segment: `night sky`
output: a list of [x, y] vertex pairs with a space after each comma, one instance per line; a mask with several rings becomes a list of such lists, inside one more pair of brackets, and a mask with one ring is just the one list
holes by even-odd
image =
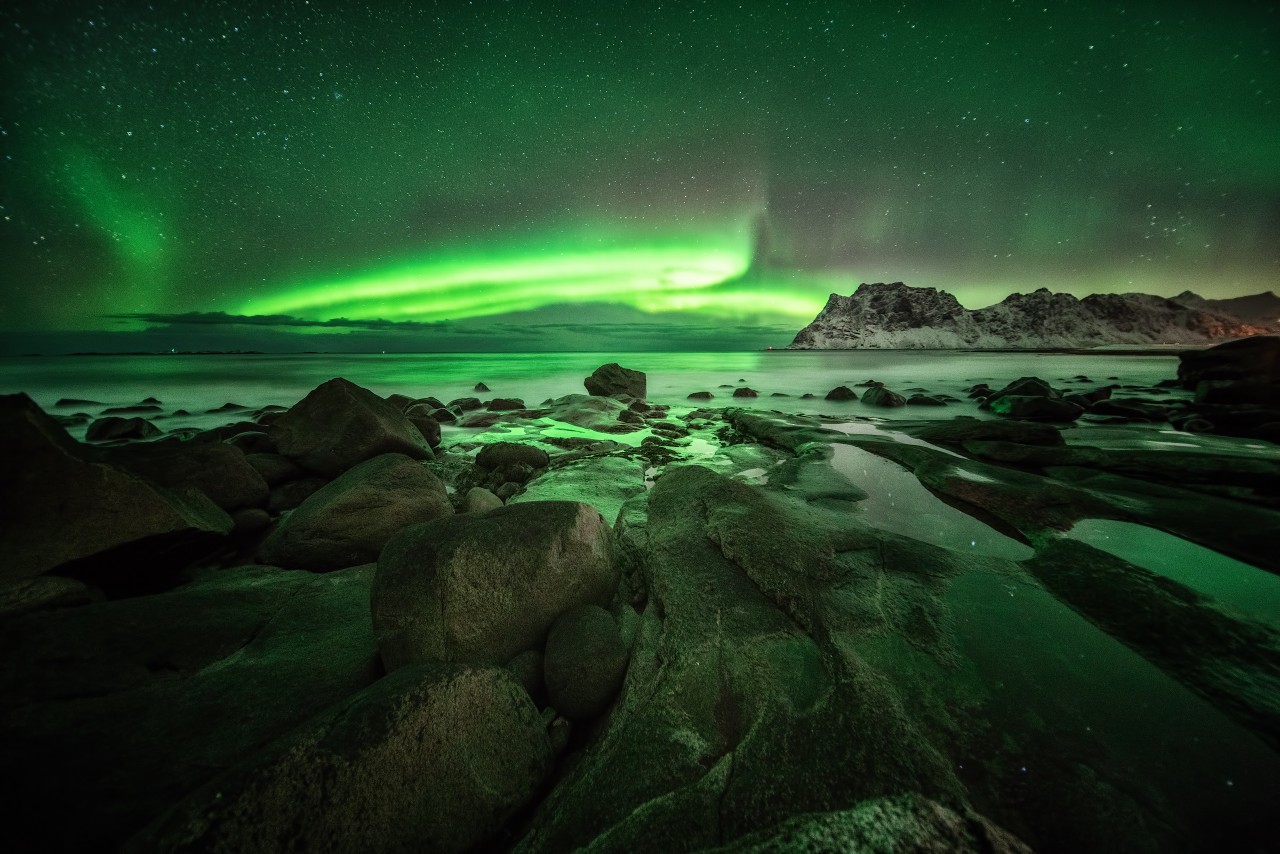
[[898, 281], [947, 289], [972, 309], [1042, 286], [1078, 294], [1132, 291], [1232, 296], [1274, 289], [1280, 276], [1280, 15], [1275, 4], [1206, 2], [703, 3], [464, 2], [360, 5], [316, 2], [8, 3], [0, 13], [3, 65], [0, 99], [0, 326], [4, 352], [88, 349], [750, 349], [785, 345], [835, 291], [849, 294], [860, 281]]

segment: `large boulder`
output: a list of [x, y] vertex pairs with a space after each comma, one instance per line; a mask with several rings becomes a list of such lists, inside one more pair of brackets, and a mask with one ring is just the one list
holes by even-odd
[[536, 708], [521, 685], [505, 669], [478, 669], [438, 663], [403, 668], [289, 734], [254, 758], [212, 782], [133, 840], [127, 850], [140, 852], [184, 850], [221, 851], [468, 851], [498, 833], [507, 819], [534, 796], [551, 766], [551, 748]]
[[393, 535], [410, 524], [429, 521], [453, 513], [444, 484], [421, 463], [404, 455], [392, 453], [379, 456], [359, 464], [311, 495], [286, 517], [262, 545], [260, 556], [264, 562], [284, 567], [324, 571], [375, 561], [382, 548]]
[[549, 704], [566, 717], [577, 720], [595, 717], [605, 710], [620, 688], [626, 669], [628, 651], [621, 637], [617, 623], [609, 612], [597, 605], [584, 605], [566, 612], [553, 625], [548, 636], [543, 663], [545, 683]]
[[542, 502], [511, 505], [484, 513], [460, 515], [408, 527], [391, 539], [381, 554], [372, 595], [373, 625], [383, 660], [389, 671], [415, 661], [440, 660], [501, 665], [525, 650], [541, 647], [555, 618], [581, 603], [608, 604], [618, 584], [609, 526], [593, 506], [572, 502]]
[[268, 495], [268, 484], [239, 448], [222, 442], [170, 441], [133, 444], [101, 450], [101, 458], [134, 472], [161, 486], [172, 488], [193, 488], [205, 493], [216, 505], [228, 511], [265, 505]]
[[76, 442], [25, 394], [0, 396], [0, 436], [6, 450], [0, 457], [0, 542], [4, 543], [5, 560], [0, 565], [0, 579], [29, 578], [66, 565], [99, 562], [114, 572], [130, 573], [130, 560], [157, 561], [168, 551], [213, 542], [231, 529], [231, 518], [201, 493], [189, 490], [167, 490], [110, 464], [93, 461], [90, 450]]
[[271, 425], [271, 435], [276, 441], [280, 453], [294, 460], [307, 469], [333, 478], [360, 462], [385, 453], [402, 453], [414, 459], [430, 458], [432, 453], [427, 442], [418, 429], [395, 407], [374, 393], [340, 377], [321, 384]]
[[858, 396], [856, 392], [846, 386], [841, 385], [834, 388], [825, 395], [825, 399], [831, 401], [850, 401], [857, 400]]
[[12, 850], [112, 850], [184, 796], [302, 722], [372, 683], [380, 674], [367, 608], [372, 565], [321, 575], [257, 566], [211, 571], [186, 586], [165, 593], [48, 610], [4, 619], [3, 644], [22, 653], [0, 659], [0, 747], [7, 775], [22, 785], [8, 787], [6, 837]]
[[589, 396], [610, 396], [625, 395], [638, 399], [645, 399], [647, 378], [645, 373], [622, 367], [616, 363], [610, 363], [599, 367], [583, 381]]
[[1178, 381], [1186, 388], [1194, 390], [1199, 382], [1215, 380], [1244, 381], [1260, 383], [1280, 383], [1280, 336], [1255, 336], [1221, 344], [1204, 350], [1189, 351], [1179, 354]]

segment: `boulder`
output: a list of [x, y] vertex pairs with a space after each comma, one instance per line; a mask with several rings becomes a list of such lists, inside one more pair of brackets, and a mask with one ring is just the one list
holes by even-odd
[[522, 399], [514, 398], [493, 398], [485, 407], [488, 412], [503, 412], [521, 410], [525, 408], [525, 404]]
[[439, 446], [442, 436], [441, 425], [439, 421], [432, 417], [419, 415], [408, 415], [408, 419], [419, 431], [432, 449]]
[[96, 419], [90, 424], [86, 432], [86, 441], [109, 441], [146, 439], [161, 435], [162, 431], [152, 423], [140, 417], [127, 418], [109, 416]]
[[573, 720], [581, 720], [596, 717], [606, 709], [619, 690], [626, 670], [628, 651], [620, 635], [618, 626], [611, 613], [596, 605], [585, 605], [573, 609], [560, 616], [551, 628], [544, 654], [544, 678], [549, 704], [563, 715]]
[[388, 542], [380, 557], [372, 597], [373, 625], [383, 660], [389, 671], [415, 661], [439, 660], [500, 664], [528, 649], [540, 648], [555, 618], [579, 604], [608, 604], [618, 584], [618, 569], [614, 566], [610, 528], [593, 506], [572, 502], [537, 502], [512, 505], [479, 514], [465, 514], [407, 527]]
[[687, 397], [687, 399], [694, 400], [710, 400], [713, 398], [713, 394], [708, 391], [691, 392]]
[[484, 446], [476, 456], [476, 464], [482, 468], [490, 471], [517, 464], [526, 464], [535, 469], [547, 467], [550, 458], [545, 450], [531, 445], [509, 442], [496, 442]]
[[862, 395], [862, 403], [869, 405], [890, 408], [902, 407], [906, 404], [906, 399], [901, 395], [881, 385], [868, 388]]
[[479, 513], [499, 508], [503, 506], [502, 500], [489, 490], [482, 487], [473, 487], [466, 492], [460, 512], [473, 513]]
[[469, 851], [497, 834], [508, 818], [532, 799], [551, 767], [551, 747], [537, 710], [523, 688], [505, 670], [468, 668], [437, 663], [403, 668], [306, 724], [198, 792], [131, 841], [126, 851], [187, 850], [222, 851]]
[[849, 401], [858, 400], [858, 394], [846, 386], [841, 385], [834, 388], [826, 394], [825, 399], [832, 401]]
[[429, 521], [453, 512], [443, 483], [419, 462], [401, 454], [385, 454], [359, 464], [311, 495], [282, 521], [261, 547], [261, 558], [267, 563], [284, 567], [324, 571], [375, 561], [385, 542], [409, 524]]
[[734, 390], [732, 396], [735, 398], [754, 398], [758, 397], [758, 391], [755, 390], [748, 387], [739, 387]]
[[235, 434], [225, 439], [226, 443], [239, 449], [245, 454], [266, 453], [275, 454], [277, 450], [274, 442], [267, 433], [259, 430], [251, 430]]
[[906, 400], [906, 405], [917, 406], [927, 406], [934, 407], [947, 406], [946, 402], [938, 397], [919, 393], [916, 393]]
[[283, 455], [272, 453], [245, 453], [245, 459], [259, 474], [269, 487], [274, 487], [305, 476], [305, 471], [293, 461]]
[[280, 453], [294, 460], [307, 469], [329, 477], [335, 477], [358, 463], [385, 453], [401, 453], [415, 459], [431, 458], [431, 451], [420, 431], [393, 406], [374, 393], [340, 377], [320, 385], [271, 425], [271, 435], [276, 441]]
[[477, 382], [473, 388], [473, 391], [484, 393], [490, 392], [490, 388], [483, 382]]
[[126, 575], [143, 569], [130, 561], [159, 564], [170, 549], [201, 548], [231, 530], [231, 519], [200, 492], [163, 489], [121, 468], [91, 459], [90, 450], [76, 442], [25, 394], [0, 396], [0, 438], [6, 450], [0, 457], [0, 542], [4, 543], [5, 560], [0, 563], [0, 579], [9, 580], [33, 577], [73, 562], [100, 561], [105, 569]]
[[647, 380], [645, 373], [625, 368], [614, 362], [599, 367], [589, 376], [584, 379], [584, 386], [590, 396], [610, 396], [625, 395], [638, 399], [645, 399], [647, 390], [646, 386]]
[[463, 411], [471, 411], [481, 409], [484, 404], [479, 398], [473, 397], [468, 397], [464, 398], [458, 398], [449, 402], [448, 407], [451, 408], [456, 407]]
[[132, 444], [100, 450], [100, 459], [129, 470], [161, 486], [169, 488], [193, 488], [205, 494], [218, 506], [228, 511], [265, 505], [268, 495], [268, 484], [239, 448], [222, 442], [168, 441]]
[[1184, 388], [1193, 389], [1202, 381], [1215, 380], [1248, 381], [1263, 383], [1280, 383], [1280, 336], [1255, 336], [1228, 342], [1202, 350], [1179, 353], [1178, 379]]
[[307, 477], [289, 481], [272, 488], [269, 494], [266, 510], [271, 514], [276, 515], [295, 508], [328, 483], [328, 479], [317, 477]]

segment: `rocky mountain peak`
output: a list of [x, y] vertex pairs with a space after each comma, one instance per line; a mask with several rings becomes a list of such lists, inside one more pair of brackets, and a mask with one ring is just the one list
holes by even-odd
[[909, 348], [914, 349], [987, 348], [1083, 348], [1116, 344], [1191, 344], [1280, 331], [1280, 299], [1269, 293], [1227, 300], [1204, 300], [1189, 292], [1172, 299], [1145, 294], [1097, 294], [1080, 299], [1042, 287], [1026, 294], [1013, 293], [996, 305], [973, 311], [965, 309], [951, 293], [930, 287], [912, 287], [902, 282], [861, 284], [849, 297], [833, 294], [815, 320], [797, 334], [791, 349]]

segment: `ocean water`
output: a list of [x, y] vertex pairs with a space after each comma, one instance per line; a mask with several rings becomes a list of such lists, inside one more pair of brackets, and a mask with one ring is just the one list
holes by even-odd
[[[1021, 376], [1034, 375], [1055, 383], [1082, 374], [1095, 381], [1148, 385], [1176, 375], [1177, 355], [1103, 355], [860, 350], [856, 351], [773, 351], [697, 353], [368, 354], [212, 355], [35, 357], [0, 359], [0, 393], [25, 392], [49, 412], [61, 398], [88, 399], [104, 406], [55, 410], [96, 414], [104, 407], [134, 404], [149, 396], [161, 399], [166, 412], [185, 408], [193, 417], [166, 418], [166, 427], [199, 426], [228, 418], [201, 414], [229, 402], [255, 408], [269, 404], [290, 405], [321, 383], [338, 375], [383, 395], [399, 393], [415, 397], [434, 396], [443, 400], [475, 395], [474, 384], [484, 382], [492, 391], [482, 396], [519, 397], [532, 406], [548, 398], [584, 391], [583, 379], [601, 364], [615, 362], [648, 374], [648, 398], [655, 403], [722, 406], [730, 405], [842, 416], [870, 415], [880, 418], [948, 418], [962, 413], [977, 414], [973, 405], [884, 409], [855, 402], [837, 403], [821, 399], [833, 387], [877, 379], [902, 394], [913, 388], [963, 397], [962, 389], [980, 381], [998, 387]], [[732, 389], [744, 384], [760, 392], [757, 399], [732, 398]], [[708, 390], [715, 396], [709, 404], [691, 404], [688, 393]], [[797, 398], [806, 392], [818, 396], [808, 401], [771, 396], [777, 393]]]

